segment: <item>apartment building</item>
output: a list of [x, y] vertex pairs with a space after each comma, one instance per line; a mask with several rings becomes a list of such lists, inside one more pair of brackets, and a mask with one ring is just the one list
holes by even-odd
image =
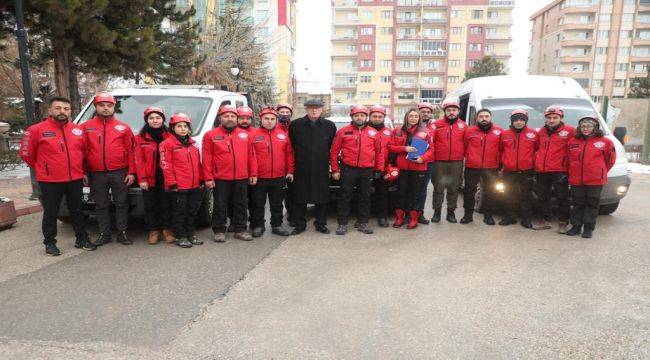
[[444, 98], [446, 93], [454, 89], [462, 82], [465, 72], [486, 54], [495, 57], [507, 65], [510, 57], [510, 52], [513, 0], [333, 0], [332, 8], [332, 103], [345, 103], [380, 104], [386, 106], [391, 117], [399, 120], [407, 110], [420, 101], [439, 103]]
[[596, 102], [600, 102], [603, 96], [619, 98], [625, 96], [630, 90], [630, 78], [647, 76], [650, 62], [650, 0], [556, 0], [532, 15], [530, 19], [533, 23], [529, 62], [529, 74], [570, 76], [583, 86]]

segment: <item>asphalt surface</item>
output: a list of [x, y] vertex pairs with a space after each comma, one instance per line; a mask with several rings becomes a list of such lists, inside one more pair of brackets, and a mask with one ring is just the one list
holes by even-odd
[[[73, 249], [70, 229], [60, 226], [62, 257], [44, 257], [40, 239], [39, 214], [22, 217], [17, 227], [0, 234], [0, 359], [92, 359], [335, 358], [482, 358], [595, 358], [650, 359], [650, 222], [650, 175], [634, 175], [631, 192], [613, 216], [600, 216], [594, 239], [570, 238], [551, 231], [529, 231], [518, 226], [488, 227], [478, 220], [469, 225], [441, 223], [412, 230], [378, 229], [373, 237], [352, 231], [345, 237], [309, 232], [285, 239], [269, 234], [252, 242], [231, 241], [185, 249], [163, 244], [147, 246], [142, 228], [131, 232], [137, 243], [129, 247], [113, 243], [91, 253]], [[207, 228], [199, 233], [207, 239], [211, 232]], [[335, 219], [329, 219], [333, 231]]]

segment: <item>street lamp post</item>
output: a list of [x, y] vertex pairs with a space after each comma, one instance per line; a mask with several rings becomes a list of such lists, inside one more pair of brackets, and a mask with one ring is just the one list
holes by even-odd
[[230, 73], [235, 77], [236, 87], [236, 92], [240, 92], [240, 86], [239, 75], [241, 74], [242, 66], [241, 60], [237, 59], [234, 64], [230, 69]]

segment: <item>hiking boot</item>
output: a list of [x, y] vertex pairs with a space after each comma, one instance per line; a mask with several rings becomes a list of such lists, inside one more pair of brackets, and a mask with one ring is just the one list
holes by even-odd
[[434, 214], [431, 219], [431, 222], [434, 223], [439, 223], [441, 219], [441, 208], [437, 208], [435, 209], [434, 210]]
[[168, 243], [174, 243], [176, 239], [175, 238], [173, 231], [169, 229], [163, 229], [162, 231], [162, 235], [165, 242]]
[[336, 230], [336, 234], [339, 235], [344, 235], [346, 234], [348, 230], [347, 225], [345, 225], [339, 224]]
[[263, 234], [265, 230], [264, 227], [254, 227], [252, 230], [252, 236], [256, 238], [261, 237]]
[[374, 233], [373, 229], [369, 227], [367, 223], [360, 223], [357, 230], [365, 234], [372, 234]]
[[125, 231], [122, 231], [117, 234], [117, 239], [116, 241], [124, 245], [132, 245], [133, 243], [133, 241], [128, 238]]
[[199, 239], [196, 235], [192, 235], [188, 237], [189, 242], [193, 245], [202, 245], [203, 243], [203, 241]]
[[560, 221], [558, 224], [558, 233], [562, 234], [566, 234], [566, 233], [568, 230], [568, 223], [564, 221]]
[[535, 230], [543, 230], [550, 229], [551, 227], [546, 221], [545, 219], [540, 219], [539, 221], [535, 222], [535, 223], [532, 228]]
[[448, 209], [447, 213], [446, 220], [451, 223], [457, 223], [457, 220], [455, 216], [455, 209]]
[[388, 227], [389, 225], [387, 219], [385, 217], [381, 217], [377, 219], [378, 226], [384, 228]]
[[152, 231], [150, 231], [147, 242], [151, 245], [155, 245], [159, 242], [160, 238], [160, 231], [156, 230]]
[[330, 230], [324, 225], [319, 225], [315, 227], [317, 231], [323, 234], [330, 234]]
[[395, 228], [398, 228], [402, 226], [404, 223], [404, 221], [405, 211], [401, 209], [396, 209], [395, 212], [395, 217], [396, 215], [395, 222], [393, 223], [393, 227]]
[[424, 217], [423, 212], [420, 212], [420, 214], [417, 221], [418, 221], [419, 224], [427, 225], [431, 222], [429, 220]]
[[463, 224], [467, 224], [473, 222], [473, 211], [469, 210], [467, 211], [465, 211], [465, 213], [463, 217], [461, 218], [460, 223]]
[[213, 234], [213, 241], [215, 242], [222, 243], [226, 241], [226, 234], [223, 232], [218, 232]]
[[306, 228], [302, 227], [294, 227], [293, 231], [292, 229], [290, 236], [291, 235], [293, 236], [298, 235], [306, 231]]
[[569, 236], [575, 236], [581, 234], [582, 226], [580, 225], [573, 225], [565, 234]]
[[93, 244], [98, 247], [109, 243], [112, 242], [112, 238], [110, 233], [100, 233], [97, 238], [97, 239]]
[[495, 225], [495, 221], [491, 214], [485, 213], [484, 216], [483, 222], [488, 225]]
[[520, 224], [525, 228], [531, 229], [533, 226], [529, 218], [523, 218]]
[[88, 234], [86, 234], [78, 236], [75, 242], [75, 246], [76, 248], [80, 248], [87, 251], [93, 251], [97, 249], [97, 246], [92, 243], [89, 239]]
[[192, 243], [185, 237], [181, 237], [176, 240], [176, 245], [182, 248], [190, 248], [192, 247]]
[[281, 236], [289, 236], [291, 233], [286, 229], [282, 227], [272, 227], [272, 233]]
[[584, 227], [582, 234], [582, 238], [592, 238], [593, 234], [594, 226], [590, 224], [585, 224]]
[[235, 233], [234, 238], [237, 239], [244, 241], [249, 241], [253, 240], [253, 238], [248, 232], [244, 231], [242, 232]]
[[49, 243], [45, 245], [45, 251], [47, 255], [55, 256], [59, 256], [61, 253], [55, 243]]
[[517, 222], [513, 217], [509, 216], [505, 216], [499, 223], [499, 225], [504, 226], [512, 225], [517, 223]]

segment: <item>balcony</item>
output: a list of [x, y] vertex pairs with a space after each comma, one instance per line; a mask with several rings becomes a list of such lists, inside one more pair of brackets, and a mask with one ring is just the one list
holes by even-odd
[[572, 54], [574, 55], [567, 54], [565, 55], [561, 55], [560, 57], [560, 61], [564, 63], [588, 62], [591, 62], [593, 58], [592, 59], [592, 55], [580, 55]]
[[510, 8], [514, 7], [515, 0], [489, 0], [488, 2], [488, 6], [491, 7], [503, 7]]
[[447, 1], [445, 0], [397, 0], [397, 6], [399, 7], [412, 8], [424, 6], [447, 6]]
[[581, 7], [583, 6], [568, 6], [560, 10], [560, 13], [563, 14], [585, 13], [597, 13], [599, 10], [599, 5], [595, 4], [597, 5], [592, 5]]
[[565, 23], [560, 25], [560, 28], [564, 30], [592, 30], [596, 27], [594, 22], [587, 22], [583, 23], [579, 22], [573, 22], [569, 23]]
[[593, 45], [593, 41], [595, 41], [591, 38], [580, 38], [574, 37], [576, 38], [566, 38], [561, 40], [561, 47], [580, 46], [589, 46]]
[[446, 56], [446, 50], [422, 50], [420, 54], [424, 57], [442, 57]]
[[399, 83], [395, 85], [395, 88], [402, 89], [416, 89], [418, 88], [418, 84], [414, 82], [415, 83]]
[[397, 39], [402, 40], [417, 40], [421, 39], [421, 37], [415, 34], [397, 34], [396, 37]]
[[358, 39], [358, 35], [356, 34], [333, 34], [332, 37], [332, 41], [354, 41]]
[[486, 34], [484, 39], [488, 39], [493, 41], [510, 41], [513, 39], [512, 38], [510, 34]]
[[490, 25], [495, 25], [510, 26], [513, 24], [513, 20], [511, 16], [509, 17], [508, 17], [488, 18], [487, 23]]
[[422, 23], [427, 24], [436, 23], [440, 24], [447, 23], [447, 19], [445, 18], [422, 18]]
[[333, 7], [336, 8], [351, 8], [356, 9], [358, 6], [358, 1], [356, 0], [333, 0]]
[[337, 51], [339, 52], [334, 52], [332, 53], [332, 57], [340, 58], [347, 57], [356, 57], [358, 56], [358, 52], [354, 51]]
[[421, 53], [419, 50], [399, 50], [399, 48], [396, 52], [396, 55], [399, 57], [419, 57]]
[[419, 18], [409, 18], [397, 17], [396, 22], [399, 24], [419, 24], [421, 23], [421, 19]]

